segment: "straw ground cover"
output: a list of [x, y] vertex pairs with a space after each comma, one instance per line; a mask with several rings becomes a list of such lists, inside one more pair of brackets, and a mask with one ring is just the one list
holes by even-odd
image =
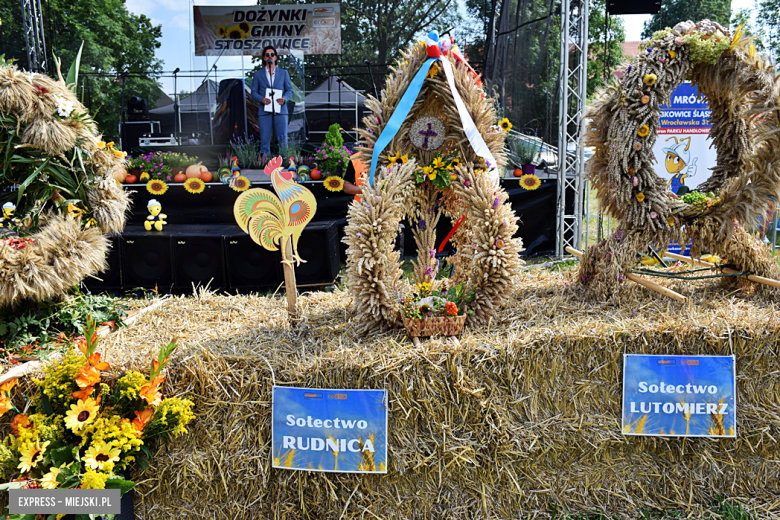
[[[143, 315], [135, 325], [104, 338], [106, 358], [115, 370], [146, 369], [147, 356], [162, 342], [179, 335], [180, 350], [168, 369], [165, 395], [188, 394], [195, 402], [196, 417], [188, 434], [159, 449], [151, 469], [134, 476], [138, 518], [292, 519], [385, 518], [546, 518], [556, 512], [587, 513], [600, 512], [622, 518], [638, 518], [641, 511], [682, 511], [691, 518], [709, 517], [718, 494], [743, 504], [757, 519], [778, 516], [780, 405], [778, 304], [760, 293], [730, 292], [710, 284], [686, 285], [696, 289], [686, 305], [628, 285], [619, 306], [587, 303], [564, 282], [572, 274], [541, 271], [517, 275], [507, 310], [483, 329], [467, 329], [458, 346], [435, 338], [416, 351], [401, 332], [359, 337], [350, 321], [350, 299], [345, 291], [308, 293], [299, 298], [303, 317], [294, 330], [288, 326], [284, 300], [253, 296], [218, 296], [207, 293], [175, 298], [162, 307]], [[389, 393], [389, 473], [383, 476], [312, 474], [271, 469], [270, 439], [271, 387], [276, 384], [339, 388], [387, 388]], [[623, 353], [736, 354], [738, 371], [738, 440], [627, 438], [620, 434], [621, 358]]]

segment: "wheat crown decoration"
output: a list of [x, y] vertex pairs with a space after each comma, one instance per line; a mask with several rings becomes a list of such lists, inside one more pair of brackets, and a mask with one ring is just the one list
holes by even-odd
[[[487, 323], [507, 299], [513, 274], [520, 266], [521, 240], [512, 238], [517, 230], [517, 218], [508, 201], [508, 196], [491, 174], [491, 170], [506, 163], [503, 148], [505, 133], [495, 125], [496, 115], [493, 100], [486, 98], [475, 73], [453, 46], [441, 55], [440, 62], [429, 65], [430, 48], [423, 42], [409, 48], [390, 70], [380, 100], [370, 96], [365, 104], [370, 113], [359, 130], [361, 159], [367, 164], [371, 163], [376, 144], [413, 81], [423, 67], [430, 67], [406, 117], [380, 154], [373, 182], [364, 186], [361, 200], [353, 202], [349, 209], [344, 241], [347, 245], [347, 270], [356, 323], [363, 330], [396, 328], [402, 325], [397, 303], [412, 286], [402, 279], [400, 253], [393, 250], [401, 218], [407, 216], [418, 248], [413, 277], [418, 284], [463, 284], [475, 294], [467, 324], [476, 325]], [[436, 243], [436, 226], [442, 216], [452, 220], [454, 227], [450, 240], [457, 252], [449, 258], [452, 275], [448, 278], [436, 279], [436, 272], [442, 267], [436, 254], [443, 246]], [[496, 164], [490, 165], [475, 151], [464, 129], [464, 124], [472, 124], [485, 146], [481, 153], [495, 158]], [[464, 123], [452, 93], [450, 79], [471, 118], [471, 123]], [[436, 172], [434, 165], [444, 157], [449, 157], [449, 169]]]
[[60, 72], [58, 82], [42, 74], [24, 72], [12, 63], [0, 59], [0, 191], [0, 203], [15, 210], [13, 217], [7, 216], [0, 224], [0, 306], [14, 305], [24, 301], [35, 301], [61, 296], [85, 277], [106, 269], [105, 259], [109, 244], [104, 234], [120, 232], [124, 227], [129, 198], [113, 177], [114, 170], [123, 167], [125, 153], [102, 141], [95, 124], [74, 91], [80, 54], [65, 81]]
[[[593, 297], [608, 298], [614, 296], [640, 252], [651, 246], [664, 249], [671, 239], [683, 244], [693, 239], [692, 256], [699, 256], [703, 248], [728, 259], [738, 270], [776, 278], [779, 272], [765, 248], [759, 247], [742, 226], [755, 222], [768, 203], [777, 201], [780, 194], [780, 170], [775, 159], [780, 143], [780, 90], [770, 63], [762, 57], [740, 29], [734, 35], [715, 22], [704, 20], [698, 23], [687, 21], [655, 33], [645, 48], [626, 69], [620, 84], [602, 91], [588, 113], [590, 124], [585, 139], [586, 145], [595, 147], [595, 153], [587, 165], [587, 172], [604, 210], [619, 221], [617, 231], [604, 241], [586, 250], [577, 279]], [[712, 127], [710, 136], [717, 151], [717, 163], [709, 179], [698, 187], [701, 192], [712, 192], [712, 197], [689, 204], [678, 198], [667, 188], [667, 182], [655, 173], [653, 150], [662, 106], [668, 103], [670, 94], [686, 80], [690, 80], [710, 103]]]

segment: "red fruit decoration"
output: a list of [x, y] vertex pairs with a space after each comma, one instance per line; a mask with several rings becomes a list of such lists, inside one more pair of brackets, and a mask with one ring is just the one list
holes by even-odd
[[187, 176], [182, 172], [183, 173], [179, 173], [174, 176], [174, 182], [181, 183], [185, 182], [187, 180]]
[[138, 179], [137, 176], [133, 175], [129, 175], [125, 178], [125, 182], [131, 184], [135, 183]]
[[513, 173], [514, 176], [516, 177], [520, 177], [524, 174], [523, 173], [522, 169], [515, 169]]
[[323, 176], [321, 172], [318, 168], [314, 168], [316, 169], [311, 170], [310, 176], [312, 180], [320, 180], [324, 177]]

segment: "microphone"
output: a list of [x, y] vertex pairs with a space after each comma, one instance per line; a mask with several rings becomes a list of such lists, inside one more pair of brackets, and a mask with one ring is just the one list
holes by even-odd
[[173, 74], [177, 74], [180, 70], [181, 69], [177, 67], [173, 72]]
[[364, 64], [369, 65], [371, 65], [371, 61], [369, 60], [364, 60]]

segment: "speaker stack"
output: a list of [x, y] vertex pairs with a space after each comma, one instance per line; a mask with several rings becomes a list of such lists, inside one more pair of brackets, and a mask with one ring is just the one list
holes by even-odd
[[[138, 225], [129, 225], [121, 237], [113, 237], [108, 259], [109, 269], [94, 279], [88, 279], [84, 284], [91, 291], [146, 288], [187, 290], [199, 285], [213, 289], [263, 290], [278, 287], [283, 281], [280, 251], [266, 251], [235, 225], [168, 225], [162, 232], [148, 231]], [[303, 231], [298, 244], [298, 253], [306, 262], [295, 268], [297, 286], [331, 285], [340, 271], [339, 245], [336, 221], [311, 222]]]

